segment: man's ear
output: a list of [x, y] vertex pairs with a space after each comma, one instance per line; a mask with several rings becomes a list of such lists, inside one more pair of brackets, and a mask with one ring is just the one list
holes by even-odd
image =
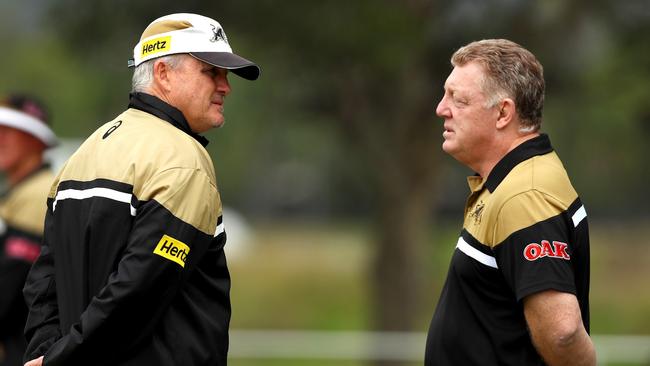
[[155, 60], [153, 70], [154, 83], [157, 87], [164, 91], [170, 91], [171, 87], [170, 73], [171, 69], [168, 64], [160, 60]]
[[497, 118], [496, 124], [496, 128], [499, 130], [506, 128], [509, 125], [515, 120], [517, 115], [516, 110], [515, 104], [513, 100], [509, 98], [505, 98], [499, 102], [498, 109], [499, 107], [499, 114]]

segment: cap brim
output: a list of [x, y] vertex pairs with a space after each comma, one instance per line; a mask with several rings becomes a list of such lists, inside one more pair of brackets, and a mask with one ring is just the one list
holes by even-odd
[[248, 80], [256, 80], [260, 74], [260, 68], [255, 63], [235, 54], [227, 52], [191, 52], [190, 55], [202, 61], [212, 65], [218, 67], [230, 70], [237, 75]]

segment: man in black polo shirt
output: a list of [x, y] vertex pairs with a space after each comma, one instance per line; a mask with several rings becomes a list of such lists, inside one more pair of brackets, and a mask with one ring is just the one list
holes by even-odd
[[484, 40], [463, 46], [451, 58], [453, 69], [445, 84], [445, 93], [435, 112], [444, 119], [443, 150], [478, 174], [468, 178], [471, 193], [465, 208], [463, 228], [452, 258], [447, 279], [429, 329], [425, 359], [425, 365], [595, 365], [595, 350], [589, 335], [589, 242], [586, 212], [547, 136], [540, 133], [545, 86], [542, 66], [531, 53], [515, 43], [505, 40]]

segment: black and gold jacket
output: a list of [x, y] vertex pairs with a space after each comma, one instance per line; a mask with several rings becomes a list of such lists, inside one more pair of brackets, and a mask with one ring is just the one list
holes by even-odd
[[23, 300], [22, 289], [30, 267], [39, 255], [42, 238], [47, 196], [54, 177], [48, 166], [42, 166], [32, 172], [0, 195], [0, 288], [2, 292], [0, 299], [0, 342], [3, 346], [5, 352], [0, 355], [0, 365], [7, 364], [21, 364], [23, 354], [25, 350], [25, 343], [23, 333], [27, 310]]
[[72, 156], [59, 173], [49, 194], [43, 248], [25, 283], [24, 294], [30, 310], [25, 331], [29, 343], [26, 361], [45, 354], [44, 365], [225, 365], [228, 346], [228, 328], [230, 316], [230, 280], [223, 249], [226, 239], [221, 217], [222, 209], [212, 161], [204, 147], [208, 140], [192, 133], [181, 112], [155, 97], [141, 93], [131, 94], [129, 109], [93, 133]]

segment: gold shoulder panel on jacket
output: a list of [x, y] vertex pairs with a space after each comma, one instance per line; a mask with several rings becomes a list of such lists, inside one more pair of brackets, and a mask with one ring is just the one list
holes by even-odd
[[129, 108], [112, 121], [105, 124], [93, 133], [80, 147], [71, 158], [75, 163], [69, 165], [61, 179], [63, 181], [73, 179], [84, 181], [101, 178], [122, 182], [132, 182], [141, 183], [159, 171], [171, 168], [193, 168], [205, 170], [214, 181], [214, 169], [207, 151], [193, 138], [169, 123], [145, 112]]
[[[134, 109], [128, 109], [112, 121], [105, 124], [92, 134], [73, 155], [62, 171], [59, 181], [91, 181], [97, 179], [103, 179], [133, 185], [133, 193], [141, 202], [153, 199], [162, 204], [176, 216], [201, 230], [212, 235], [216, 226], [216, 215], [221, 212], [221, 207], [212, 160], [203, 146], [189, 135], [171, 124], [148, 113]], [[198, 207], [199, 201], [206, 207]], [[194, 196], [203, 198], [196, 201]], [[216, 213], [207, 214], [208, 210]]]
[[54, 177], [50, 170], [43, 169], [14, 188], [10, 193], [0, 204], [0, 216], [6, 223], [19, 229], [40, 236], [43, 234], [43, 228], [45, 216], [47, 209], [47, 199]]

